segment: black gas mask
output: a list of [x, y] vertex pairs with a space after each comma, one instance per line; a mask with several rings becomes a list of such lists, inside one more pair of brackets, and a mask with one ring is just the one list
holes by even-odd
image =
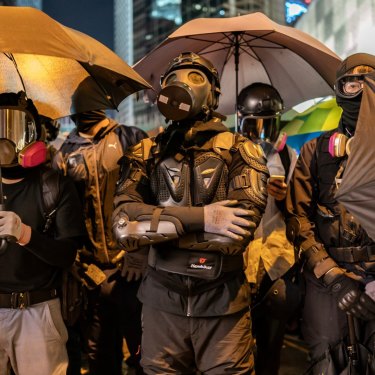
[[177, 57], [170, 63], [166, 72], [161, 78], [161, 90], [157, 98], [157, 103], [159, 110], [167, 120], [180, 121], [191, 119], [204, 119], [207, 115], [218, 107], [218, 98], [220, 94], [220, 86], [218, 74], [216, 70], [210, 62], [197, 54], [190, 52], [186, 52]]

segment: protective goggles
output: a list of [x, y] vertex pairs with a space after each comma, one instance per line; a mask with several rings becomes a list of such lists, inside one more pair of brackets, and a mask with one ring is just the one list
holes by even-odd
[[240, 118], [240, 130], [243, 135], [255, 141], [262, 141], [275, 142], [278, 136], [280, 120], [280, 116], [273, 116], [258, 118], [250, 115], [248, 116], [244, 116]]
[[359, 95], [363, 90], [364, 81], [365, 75], [363, 74], [354, 74], [352, 75], [346, 75], [339, 77], [336, 81], [335, 89], [338, 96], [345, 98], [353, 98]]
[[32, 117], [26, 112], [18, 109], [0, 108], [0, 139], [6, 139], [11, 142], [15, 145], [16, 152], [18, 152], [37, 139], [37, 134], [36, 125]]

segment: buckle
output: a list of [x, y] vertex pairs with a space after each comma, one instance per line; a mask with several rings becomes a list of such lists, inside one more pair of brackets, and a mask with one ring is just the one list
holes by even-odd
[[23, 309], [27, 308], [30, 304], [29, 292], [13, 292], [11, 295], [11, 308], [14, 309]]
[[251, 186], [251, 184], [250, 177], [246, 174], [242, 174], [234, 177], [233, 182], [233, 186], [235, 190], [242, 188], [247, 188]]

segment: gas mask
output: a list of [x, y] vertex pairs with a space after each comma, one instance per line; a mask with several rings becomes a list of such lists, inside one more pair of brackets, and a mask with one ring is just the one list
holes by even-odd
[[24, 168], [31, 168], [45, 162], [47, 149], [45, 143], [38, 140], [40, 133], [40, 125], [33, 112], [37, 115], [36, 110], [31, 101], [26, 99], [24, 93], [12, 94], [0, 94], [0, 167], [13, 167], [20, 166]]
[[218, 104], [218, 97], [220, 93], [219, 86], [219, 78], [216, 70], [209, 61], [191, 52], [187, 52], [182, 54], [171, 62], [166, 72], [161, 78], [161, 90], [157, 98], [157, 103], [159, 110], [166, 119], [174, 121], [180, 121], [190, 119], [197, 119], [206, 117], [211, 111], [217, 108]]

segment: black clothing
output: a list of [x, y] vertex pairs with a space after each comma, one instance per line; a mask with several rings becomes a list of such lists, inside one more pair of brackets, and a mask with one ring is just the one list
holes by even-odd
[[[359, 287], [363, 289], [364, 284], [374, 280], [375, 262], [358, 261], [354, 262], [344, 262], [341, 253], [346, 249], [369, 246], [374, 244], [359, 223], [335, 198], [336, 183], [346, 162], [347, 157], [332, 157], [328, 151], [328, 147], [331, 135], [336, 131], [343, 132], [341, 122], [339, 128], [323, 134], [319, 137], [310, 141], [303, 146], [295, 168], [287, 199], [288, 216], [297, 218], [300, 224], [300, 228], [296, 238], [296, 245], [300, 248], [302, 258], [306, 251], [314, 247], [318, 249], [323, 248], [339, 267], [346, 271], [345, 277], [351, 277], [357, 280]], [[344, 345], [342, 341], [348, 332], [345, 313], [339, 309], [336, 294], [310, 271], [305, 262], [304, 273], [306, 284], [306, 292], [302, 325], [305, 340], [309, 346], [313, 362], [325, 355], [329, 355], [331, 349], [339, 345]], [[361, 337], [359, 339], [362, 344], [371, 344], [368, 348], [372, 351], [374, 343]], [[346, 362], [333, 360], [338, 369], [346, 365]], [[373, 327], [373, 322], [365, 323], [361, 321], [360, 326], [366, 330], [365, 327]], [[316, 367], [310, 374], [322, 373]], [[371, 334], [371, 330], [366, 333]]]
[[[149, 231], [139, 233], [139, 238], [151, 244], [153, 248], [149, 255], [149, 268], [141, 284], [138, 295], [143, 305], [142, 366], [147, 374], [194, 374], [196, 369], [206, 374], [253, 374], [251, 326], [249, 308], [249, 288], [243, 272], [242, 255], [251, 236], [246, 237], [244, 241], [235, 241], [223, 236], [216, 242], [209, 239], [200, 241], [206, 234], [204, 230], [204, 205], [228, 199], [238, 201], [237, 207], [254, 210], [253, 221], [258, 225], [264, 210], [267, 197], [265, 186], [268, 173], [262, 153], [254, 143], [239, 135], [233, 135], [217, 118], [204, 122], [173, 124], [154, 140], [145, 140], [131, 149], [123, 159], [123, 167], [115, 198], [114, 226], [121, 228], [119, 221], [122, 214], [135, 221], [150, 220]], [[221, 260], [222, 266], [214, 279], [200, 269], [198, 258], [204, 264], [212, 255]], [[236, 269], [226, 272], [222, 272], [231, 259], [239, 256], [241, 260]], [[166, 224], [175, 225], [177, 233], [171, 233], [171, 240], [163, 230]], [[154, 214], [160, 210], [159, 218], [154, 220]], [[159, 243], [154, 243], [153, 239], [163, 238]], [[221, 244], [232, 241], [227, 247]], [[193, 248], [201, 244], [202, 249]], [[117, 233], [121, 237], [121, 229]]]
[[[74, 178], [84, 205], [86, 229], [88, 234], [85, 244], [85, 259], [81, 259], [88, 263], [94, 263], [107, 274], [111, 276], [95, 289], [86, 291], [88, 295], [87, 320], [87, 348], [90, 370], [90, 374], [105, 374], [118, 375], [122, 374], [123, 344], [123, 337], [126, 341], [131, 356], [129, 365], [136, 368], [137, 374], [142, 374], [139, 364], [140, 356], [139, 348], [141, 340], [141, 305], [136, 296], [140, 282], [128, 282], [120, 276], [120, 271], [112, 261], [122, 249], [113, 238], [112, 227], [113, 196], [120, 169], [118, 162], [126, 149], [147, 136], [145, 132], [135, 127], [120, 125], [115, 120], [109, 119], [109, 123], [98, 131], [93, 138], [87, 138], [81, 137], [78, 132], [83, 128], [74, 129], [63, 143], [55, 160], [56, 164]], [[96, 115], [103, 116], [100, 112], [84, 119], [79, 118], [81, 125], [91, 127]], [[58, 161], [62, 155], [62, 166]]]
[[104, 265], [112, 267], [111, 259], [116, 256], [121, 249], [113, 238], [111, 217], [113, 209], [113, 197], [119, 173], [118, 161], [128, 147], [146, 137], [146, 133], [135, 127], [120, 125], [110, 118], [108, 125], [99, 130], [93, 138], [84, 138], [79, 135], [77, 129], [73, 129], [62, 145], [54, 161], [57, 168], [66, 170], [68, 174], [74, 179], [84, 207], [86, 225], [88, 236], [85, 247], [93, 256], [86, 261], [95, 263], [100, 266]]
[[[184, 126], [174, 124], [156, 139], [149, 155], [145, 150], [143, 156], [138, 157], [137, 151], [127, 155], [128, 159], [124, 159], [124, 163], [131, 166], [130, 170], [126, 168], [118, 187], [115, 198], [115, 205], [125, 211], [130, 220], [134, 220], [154, 209], [155, 205], [163, 206], [163, 216], [177, 218], [182, 224], [185, 233], [201, 233], [204, 227], [203, 206], [210, 203], [227, 199], [239, 200], [238, 207], [254, 210], [255, 214], [252, 218], [258, 225], [266, 203], [265, 189], [261, 189], [267, 178], [267, 169], [263, 158], [247, 157], [243, 147], [258, 147], [246, 138], [239, 135], [234, 144], [221, 142], [219, 147], [215, 148], [215, 136], [228, 135], [225, 125], [212, 119], [209, 123], [198, 122]], [[174, 314], [195, 317], [221, 316], [238, 312], [247, 308], [249, 299], [249, 289], [242, 271], [239, 267], [235, 272], [227, 274], [223, 271], [213, 283], [202, 278], [185, 276], [177, 273], [158, 270], [159, 277], [157, 279], [154, 272], [148, 271], [142, 282], [138, 295], [141, 301], [149, 306]], [[160, 256], [167, 260], [179, 249], [179, 244], [173, 241], [152, 245]], [[235, 177], [248, 173], [250, 169], [254, 172], [254, 180], [247, 185], [234, 187]], [[144, 176], [150, 176], [150, 181], [136, 180], [133, 176], [134, 170], [140, 170]], [[229, 256], [241, 254], [248, 243], [241, 243], [236, 250], [229, 249]], [[189, 296], [182, 295], [178, 290], [189, 288]], [[136, 145], [133, 149], [146, 150], [146, 145]], [[210, 282], [213, 287], [202, 288]], [[171, 182], [167, 177], [172, 170]], [[175, 260], [169, 259], [172, 268]], [[172, 141], [165, 134], [170, 134]], [[185, 254], [190, 250], [184, 248]], [[177, 286], [171, 290], [171, 285]], [[201, 289], [200, 293], [194, 292]]]
[[140, 317], [141, 315], [141, 305], [138, 301], [136, 296], [139, 286], [140, 281], [136, 281], [128, 282], [120, 276], [120, 270], [108, 270], [106, 272], [109, 277], [109, 283], [105, 282], [105, 286], [94, 290], [89, 293], [89, 307], [87, 320], [90, 325], [88, 335], [88, 355], [90, 371], [90, 375], [122, 374], [123, 346], [123, 338], [125, 338], [130, 355], [126, 362], [128, 366], [136, 370], [137, 375], [143, 373], [139, 364], [141, 354], [140, 349], [140, 339], [142, 334]]
[[17, 213], [24, 224], [32, 227], [31, 241], [25, 246], [21, 246], [16, 243], [9, 243], [6, 252], [0, 256], [0, 291], [7, 292], [25, 291], [56, 288], [60, 286], [60, 270], [72, 264], [83, 233], [83, 217], [80, 210], [81, 205], [75, 188], [70, 179], [61, 178], [61, 196], [55, 220], [53, 237], [41, 233], [45, 222], [42, 199], [40, 169], [35, 168], [33, 173], [27, 175], [22, 181], [12, 184], [3, 184], [5, 203], [5, 209]]

